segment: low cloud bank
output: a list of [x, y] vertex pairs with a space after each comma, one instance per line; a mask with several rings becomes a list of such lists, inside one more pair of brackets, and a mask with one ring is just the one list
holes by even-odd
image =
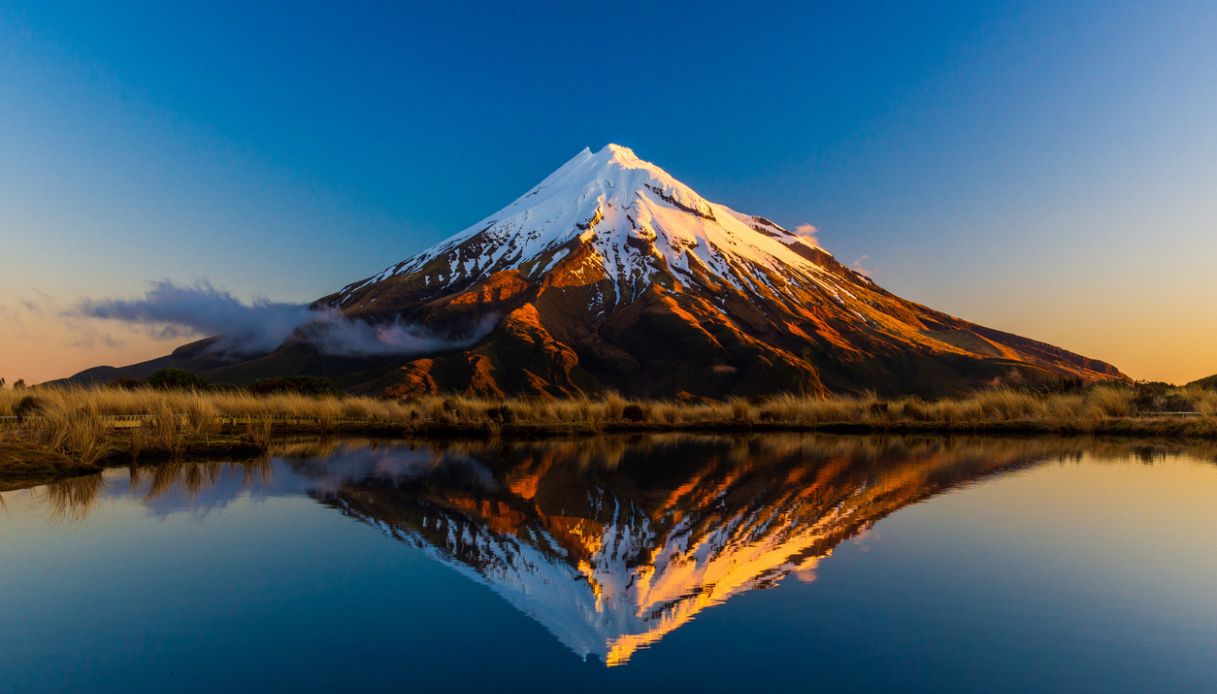
[[179, 286], [167, 280], [154, 282], [143, 298], [130, 300], [122, 299], [86, 300], [77, 305], [76, 312], [85, 317], [112, 320], [144, 326], [159, 338], [187, 338], [199, 335], [220, 335], [227, 348], [249, 352], [268, 352], [279, 346], [297, 329], [315, 319], [316, 315], [305, 306], [258, 299], [247, 305], [225, 290], [219, 289], [204, 281], [191, 286]]
[[486, 316], [460, 335], [443, 335], [424, 326], [398, 321], [376, 324], [348, 317], [333, 308], [313, 309], [307, 306], [259, 299], [247, 303], [205, 281], [190, 285], [179, 285], [167, 280], [154, 282], [143, 298], [92, 300], [81, 302], [71, 313], [84, 317], [116, 321], [143, 326], [157, 336], [167, 338], [186, 338], [198, 336], [217, 336], [216, 351], [239, 353], [263, 353], [273, 351], [291, 337], [309, 343], [323, 354], [334, 356], [406, 355], [468, 347], [491, 331], [498, 319], [494, 316]]
[[348, 318], [339, 312], [331, 310], [314, 314], [317, 319], [303, 331], [303, 339], [311, 343], [323, 354], [343, 356], [403, 355], [426, 353], [471, 346], [490, 332], [497, 322], [497, 316], [485, 316], [460, 336], [445, 336], [423, 326], [399, 321], [379, 325]]

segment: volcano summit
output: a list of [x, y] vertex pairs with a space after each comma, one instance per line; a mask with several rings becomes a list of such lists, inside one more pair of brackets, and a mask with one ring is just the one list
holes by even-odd
[[399, 396], [443, 391], [484, 395], [539, 394], [559, 396], [614, 390], [632, 396], [665, 397], [873, 391], [883, 394], [945, 395], [989, 384], [1040, 383], [1069, 377], [1089, 381], [1126, 378], [1113, 366], [1050, 345], [973, 324], [895, 296], [839, 262], [816, 243], [765, 218], [741, 213], [706, 199], [626, 147], [611, 144], [594, 153], [585, 149], [511, 204], [436, 245], [317, 301], [312, 308], [372, 326], [415, 326], [432, 334], [457, 336], [431, 353], [355, 358], [325, 354], [309, 342], [307, 325], [271, 353], [237, 356], [217, 352], [212, 341], [193, 343], [164, 358], [133, 367], [82, 373], [96, 379], [140, 375], [165, 365], [185, 366], [212, 380], [242, 382], [265, 376], [311, 373], [333, 376], [349, 390]]

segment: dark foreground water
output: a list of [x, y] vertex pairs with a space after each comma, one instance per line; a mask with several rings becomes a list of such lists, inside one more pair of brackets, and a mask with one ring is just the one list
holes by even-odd
[[984, 440], [767, 436], [754, 438], [666, 437], [501, 445], [286, 441], [274, 458], [254, 464], [197, 464], [139, 469], [5, 493], [0, 511], [0, 689], [20, 691], [260, 691], [302, 689], [437, 691], [803, 691], [1217, 691], [1217, 466], [1215, 449], [1134, 447], [1053, 440]]

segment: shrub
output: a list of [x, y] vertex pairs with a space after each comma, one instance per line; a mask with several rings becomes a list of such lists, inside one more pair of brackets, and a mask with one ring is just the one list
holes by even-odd
[[155, 388], [163, 390], [205, 390], [208, 386], [207, 382], [194, 373], [179, 368], [166, 368], [154, 372], [148, 379], [148, 384]]
[[17, 418], [19, 424], [23, 423], [27, 417], [43, 413], [46, 409], [46, 403], [37, 397], [32, 395], [28, 395], [21, 398], [13, 408], [14, 414]]
[[293, 393], [295, 394], [315, 396], [336, 394], [338, 390], [334, 382], [330, 379], [310, 376], [296, 376], [292, 377], [267, 378], [258, 380], [246, 389], [250, 392], [256, 394]]
[[491, 407], [485, 411], [490, 420], [501, 423], [512, 423], [515, 419], [515, 413], [510, 407], [504, 405], [496, 407]]
[[1138, 412], [1181, 412], [1192, 411], [1194, 407], [1192, 402], [1183, 396], [1173, 392], [1174, 388], [1168, 384], [1160, 382], [1138, 382], [1135, 386], [1134, 396], [1131, 403]]
[[642, 406], [634, 403], [625, 405], [622, 409], [622, 417], [625, 421], [634, 422], [640, 422], [645, 420], [646, 414]]
[[1187, 398], [1181, 395], [1175, 394], [1171, 394], [1162, 399], [1161, 411], [1166, 412], [1191, 412], [1195, 410], [1193, 403]]

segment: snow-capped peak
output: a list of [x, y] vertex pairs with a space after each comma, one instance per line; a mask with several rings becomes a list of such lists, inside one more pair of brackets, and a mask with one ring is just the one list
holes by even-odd
[[613, 143], [609, 143], [602, 148], [595, 156], [602, 156], [607, 154], [609, 158], [622, 162], [640, 162], [637, 156], [631, 148]]
[[429, 287], [461, 287], [504, 270], [518, 270], [534, 277], [549, 271], [571, 254], [580, 243], [591, 247], [591, 260], [576, 274], [587, 275], [588, 282], [607, 279], [623, 301], [628, 299], [664, 273], [680, 283], [713, 289], [726, 283], [741, 291], [777, 290], [776, 285], [791, 282], [822, 283], [823, 267], [809, 259], [809, 248], [824, 253], [814, 243], [763, 218], [743, 214], [707, 200], [657, 166], [638, 157], [631, 148], [610, 143], [596, 152], [584, 149], [511, 204], [419, 254], [343, 291], [347, 298], [358, 289], [398, 274], [424, 272]]
[[[533, 208], [543, 201], [552, 201], [557, 198], [570, 207], [586, 210], [587, 205], [579, 205], [580, 201], [594, 200], [593, 212], [602, 202], [622, 208], [632, 206], [635, 196], [644, 195], [647, 191], [665, 196], [702, 215], [712, 215], [711, 203], [656, 165], [638, 158], [631, 148], [615, 144], [609, 144], [594, 154], [586, 148], [512, 204], [483, 221], [491, 221], [509, 216], [512, 210]], [[450, 239], [457, 239], [481, 228], [476, 224]]]

